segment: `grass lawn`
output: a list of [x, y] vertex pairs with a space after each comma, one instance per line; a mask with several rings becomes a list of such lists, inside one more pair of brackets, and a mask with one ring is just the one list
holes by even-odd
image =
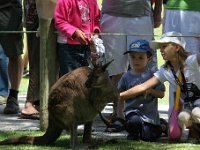
[[[167, 144], [151, 142], [136, 141], [120, 140], [116, 140], [94, 139], [93, 137], [92, 141], [92, 145], [93, 145], [91, 149], [108, 150], [158, 150], [162, 149], [163, 150], [199, 150], [200, 146], [196, 144], [185, 143], [183, 144]], [[70, 149], [69, 144], [69, 135], [64, 134], [54, 143], [56, 144], [45, 146], [34, 146], [26, 145], [6, 146], [0, 146], [0, 149], [5, 150], [53, 150], [57, 150]], [[22, 132], [17, 131], [11, 132], [1, 132], [0, 130], [0, 140], [2, 140], [8, 137], [19, 136], [26, 135], [30, 135], [35, 136], [42, 135], [43, 133], [39, 131], [30, 131]], [[80, 148], [80, 147], [76, 149], [85, 149], [84, 147]], [[80, 136], [79, 141], [83, 138]]]

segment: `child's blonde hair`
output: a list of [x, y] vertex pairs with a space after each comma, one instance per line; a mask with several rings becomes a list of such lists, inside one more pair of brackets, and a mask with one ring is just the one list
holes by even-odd
[[[190, 53], [190, 52], [185, 51], [185, 49], [181, 46], [179, 45], [179, 51], [178, 49], [177, 56], [177, 62], [179, 65], [181, 70], [183, 70], [185, 60], [186, 60]], [[171, 62], [167, 61], [166, 61], [164, 65], [166, 67], [164, 68], [169, 68], [170, 67], [169, 64]], [[174, 45], [178, 45], [178, 44], [174, 43], [168, 43]]]

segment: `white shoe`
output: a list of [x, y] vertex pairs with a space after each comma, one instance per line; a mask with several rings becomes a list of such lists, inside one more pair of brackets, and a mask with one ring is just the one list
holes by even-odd
[[7, 100], [8, 97], [6, 96], [0, 96], [0, 105], [5, 104], [6, 104]]
[[181, 141], [183, 142], [187, 142], [188, 141], [189, 133], [189, 129], [184, 128], [183, 130], [182, 128], [182, 132]]
[[[77, 130], [78, 135], [79, 134], [83, 134], [84, 132], [84, 125], [78, 125]], [[92, 132], [96, 131], [95, 130], [95, 129], [92, 125]]]

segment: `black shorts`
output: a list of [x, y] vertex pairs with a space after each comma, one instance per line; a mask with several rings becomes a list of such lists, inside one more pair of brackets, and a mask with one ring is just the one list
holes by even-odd
[[[21, 31], [23, 30], [22, 25], [22, 8], [18, 6], [13, 5], [5, 8], [1, 8], [0, 11], [0, 31]], [[20, 55], [23, 53], [23, 33], [0, 33], [0, 44], [1, 44], [3, 48], [5, 53], [8, 57]]]

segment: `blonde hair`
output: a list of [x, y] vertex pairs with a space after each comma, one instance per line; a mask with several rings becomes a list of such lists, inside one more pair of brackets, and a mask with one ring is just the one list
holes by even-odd
[[[185, 61], [190, 54], [190, 52], [185, 51], [185, 49], [181, 46], [179, 45], [179, 51], [178, 49], [177, 56], [177, 62], [179, 65], [181, 70], [183, 70], [184, 64]], [[167, 61], [166, 61], [164, 65], [165, 68], [169, 68], [169, 63], [171, 62]], [[174, 43], [169, 43], [173, 45], [178, 45], [178, 44]]]

